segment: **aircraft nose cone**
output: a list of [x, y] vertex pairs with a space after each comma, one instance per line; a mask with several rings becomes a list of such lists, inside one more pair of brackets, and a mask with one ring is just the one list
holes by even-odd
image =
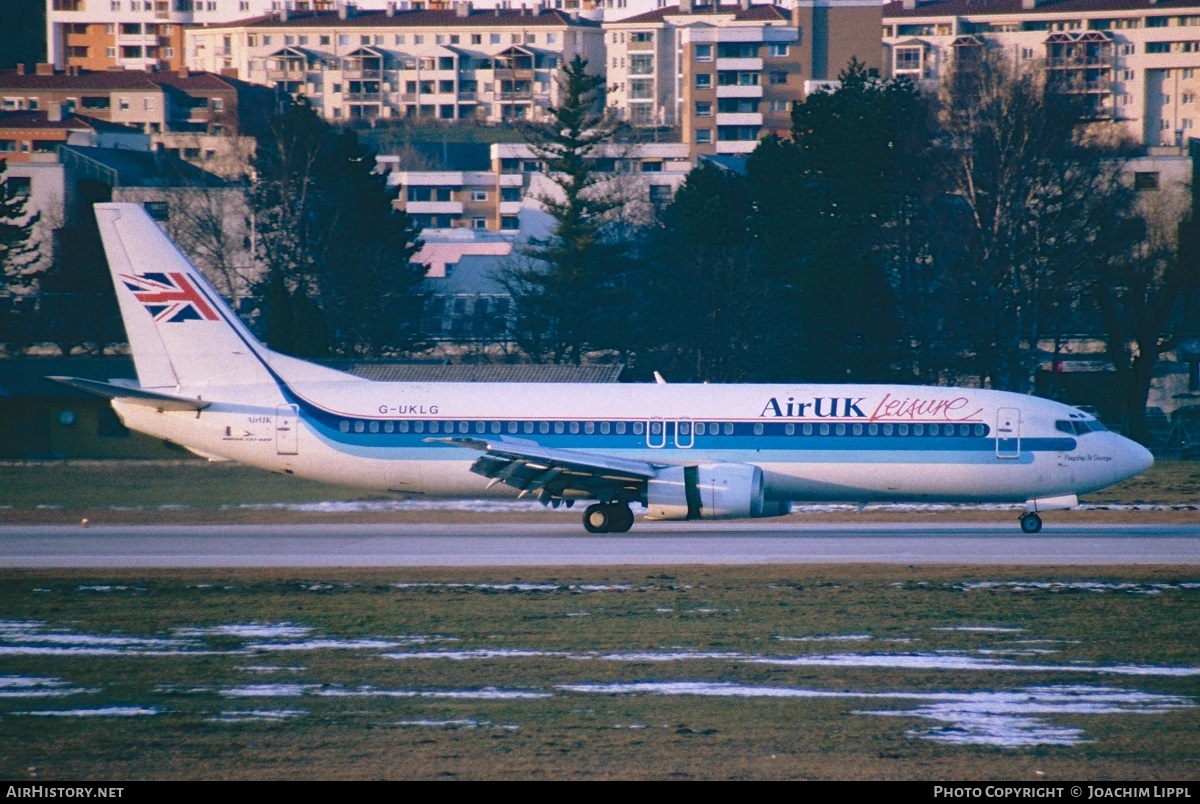
[[1132, 477], [1145, 471], [1153, 465], [1154, 459], [1150, 451], [1140, 444], [1129, 439], [1122, 437], [1122, 441], [1120, 453], [1120, 460], [1123, 478]]

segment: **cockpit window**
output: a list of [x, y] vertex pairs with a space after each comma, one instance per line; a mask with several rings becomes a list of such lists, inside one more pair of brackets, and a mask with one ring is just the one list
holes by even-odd
[[1083, 435], [1089, 432], [1100, 432], [1107, 429], [1097, 420], [1070, 419], [1072, 420], [1058, 420], [1055, 424], [1056, 429], [1070, 435]]

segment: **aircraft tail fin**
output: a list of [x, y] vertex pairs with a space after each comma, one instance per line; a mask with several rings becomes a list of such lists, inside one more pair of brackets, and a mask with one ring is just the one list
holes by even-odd
[[257, 341], [203, 276], [176, 247], [139, 204], [105, 203], [95, 205], [96, 216], [141, 387], [145, 389], [167, 389], [215, 385], [240, 385], [273, 382], [265, 347]]

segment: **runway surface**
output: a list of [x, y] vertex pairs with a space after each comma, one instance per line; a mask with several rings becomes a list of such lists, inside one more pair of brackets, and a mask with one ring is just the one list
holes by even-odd
[[0, 568], [401, 567], [432, 566], [490, 566], [877, 563], [888, 564], [1071, 565], [1200, 564], [1200, 525], [1122, 525], [1048, 524], [1039, 536], [1023, 536], [1014, 523], [979, 524], [871, 523], [797, 525], [793, 523], [639, 523], [629, 535], [585, 535], [577, 524], [545, 524], [189, 526], [0, 526]]

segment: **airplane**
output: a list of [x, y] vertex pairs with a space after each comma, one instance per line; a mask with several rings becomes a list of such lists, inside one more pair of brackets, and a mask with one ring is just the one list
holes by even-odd
[[1095, 417], [1061, 403], [1014, 393], [971, 388], [894, 385], [742, 384], [642, 384], [404, 383], [371, 381], [272, 351], [256, 338], [139, 204], [102, 202], [94, 207], [134, 361], [138, 380], [103, 382], [63, 377], [53, 379], [108, 398], [126, 427], [181, 445], [201, 456], [335, 484], [434, 497], [532, 497], [551, 507], [587, 500], [582, 525], [590, 533], [624, 533], [634, 524], [633, 504], [644, 507], [647, 520], [730, 519], [779, 516], [790, 513], [792, 502], [988, 502], [1025, 504], [1019, 522], [1026, 534], [1042, 530], [1041, 512], [1077, 507], [1078, 495], [1107, 487], [1146, 470], [1154, 461], [1146, 448], [1106, 429]]

